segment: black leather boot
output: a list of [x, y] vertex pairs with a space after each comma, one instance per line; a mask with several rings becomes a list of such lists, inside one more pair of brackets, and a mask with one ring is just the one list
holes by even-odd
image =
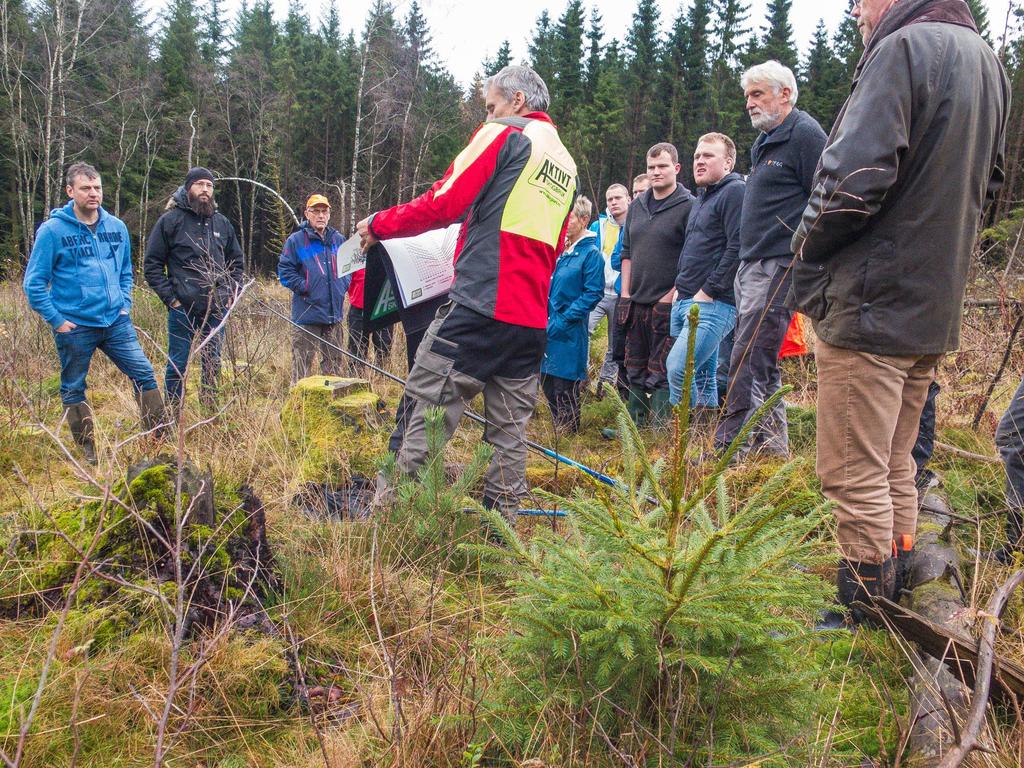
[[837, 577], [838, 596], [840, 604], [849, 610], [852, 621], [856, 624], [864, 623], [868, 617], [852, 604], [857, 602], [871, 604], [874, 597], [884, 597], [890, 600], [894, 600], [896, 585], [896, 564], [894, 558], [888, 558], [880, 564], [865, 563], [844, 559], [840, 562]]

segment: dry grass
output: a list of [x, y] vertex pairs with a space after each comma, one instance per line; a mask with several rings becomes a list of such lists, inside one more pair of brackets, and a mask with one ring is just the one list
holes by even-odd
[[[291, 331], [261, 307], [262, 300], [287, 311], [287, 293], [274, 283], [259, 282], [230, 326], [225, 354], [223, 414], [187, 435], [186, 455], [218, 476], [248, 483], [263, 501], [284, 586], [271, 612], [282, 632], [276, 639], [250, 633], [228, 634], [186, 654], [209, 657], [196, 681], [195, 707], [174, 713], [181, 731], [166, 764], [188, 766], [474, 766], [474, 745], [488, 744], [490, 731], [478, 706], [494, 676], [504, 674], [500, 651], [502, 625], [503, 592], [474, 573], [445, 574], [429, 556], [403, 558], [402, 533], [377, 527], [378, 547], [372, 541], [375, 523], [312, 522], [289, 503], [300, 482], [299, 464], [280, 424], [280, 411], [289, 390]], [[153, 765], [153, 725], [145, 709], [156, 706], [167, 687], [171, 637], [157, 625], [95, 649], [89, 645], [95, 625], [85, 608], [63, 634], [22, 765]], [[52, 334], [27, 307], [17, 283], [0, 284], [0, 532], [6, 539], [28, 512], [80, 493], [84, 482], [40, 425], [57, 432], [61, 417]], [[848, 765], [865, 755], [893, 757], [906, 695], [901, 686], [906, 664], [884, 638], [867, 635], [812, 651], [823, 685], [833, 692], [834, 710], [821, 713], [819, 729], [786, 754], [767, 758], [765, 765]], [[1000, 358], [1011, 319], [1005, 311], [977, 310], [967, 314], [961, 348], [940, 369], [939, 439], [990, 454], [993, 425], [1024, 372], [1024, 356], [1017, 349], [977, 434], [964, 432]], [[135, 434], [137, 412], [126, 379], [99, 354], [89, 374], [89, 397], [96, 412], [100, 482], [113, 482], [155, 446]], [[39, 674], [52, 619], [0, 622], [0, 748], [7, 749]], [[992, 539], [998, 519], [983, 516], [998, 499], [999, 469], [938, 455], [937, 460], [960, 512], [980, 519], [976, 526], [958, 526], [957, 535], [965, 547]], [[583, 433], [566, 438], [555, 434], [542, 404], [529, 436], [608, 474], [616, 474], [622, 462], [618, 443], [600, 438], [600, 427], [612, 425], [612, 404], [586, 400]], [[132, 318], [162, 381], [167, 312], [148, 291], [139, 289]], [[565, 494], [593, 483], [575, 471], [530, 455], [530, 481]], [[1011, 714], [992, 733], [1000, 755], [981, 757], [979, 765], [1009, 765], [1019, 752], [1024, 730]], [[813, 361], [787, 361], [784, 377], [795, 386], [789, 404], [812, 408], [815, 392]], [[296, 653], [309, 686], [337, 686], [341, 694], [328, 706], [307, 707], [295, 694]], [[1023, 611], [1011, 606], [1001, 651], [1024, 662]], [[971, 584], [972, 605], [982, 605], [1005, 570], [982, 562]], [[467, 423], [450, 445], [449, 462], [465, 463], [479, 441], [480, 427]], [[765, 469], [756, 466], [731, 473], [730, 483], [737, 489], [755, 486]], [[394, 405], [399, 386], [371, 372], [371, 387]], [[391, 353], [387, 368], [404, 374], [405, 352], [400, 342]], [[204, 416], [191, 398], [186, 406], [192, 424]], [[668, 434], [657, 438], [654, 453], [668, 453]], [[816, 482], [806, 474], [796, 480], [804, 491]], [[522, 528], [551, 523], [531, 519]], [[812, 457], [813, 444], [800, 449]]]

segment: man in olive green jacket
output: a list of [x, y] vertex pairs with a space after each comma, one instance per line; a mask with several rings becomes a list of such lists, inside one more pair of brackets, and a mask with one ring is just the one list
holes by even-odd
[[866, 45], [848, 97], [823, 152], [810, 200], [791, 244], [796, 258], [791, 303], [814, 320], [818, 374], [817, 469], [825, 495], [836, 503], [841, 561], [838, 579], [840, 601], [847, 605], [874, 595], [893, 597], [912, 550], [918, 512], [912, 452], [922, 407], [940, 355], [957, 347], [968, 268], [984, 204], [1001, 183], [1004, 137], [1009, 108], [1009, 83], [994, 52], [979, 35], [964, 0], [863, 0], [852, 7]]

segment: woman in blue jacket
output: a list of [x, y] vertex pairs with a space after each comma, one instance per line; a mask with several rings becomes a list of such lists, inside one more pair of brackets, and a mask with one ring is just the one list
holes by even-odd
[[546, 353], [541, 368], [543, 389], [549, 404], [554, 425], [572, 432], [578, 431], [580, 419], [580, 391], [586, 378], [589, 350], [588, 316], [604, 295], [604, 261], [594, 233], [587, 230], [593, 210], [592, 201], [582, 196], [577, 199], [568, 219], [566, 234], [566, 249], [557, 260], [552, 278], [549, 298]]

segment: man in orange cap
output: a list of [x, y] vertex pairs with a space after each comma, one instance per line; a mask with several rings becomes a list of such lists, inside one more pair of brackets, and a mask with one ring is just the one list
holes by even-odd
[[299, 326], [293, 332], [293, 382], [310, 375], [313, 360], [319, 348], [321, 374], [338, 374], [341, 370], [342, 325], [345, 294], [351, 279], [349, 275], [339, 276], [336, 255], [345, 238], [329, 225], [331, 209], [328, 199], [322, 194], [313, 194], [306, 200], [305, 219], [298, 230], [287, 239], [279, 259], [278, 274], [282, 285], [292, 291], [292, 321]]

